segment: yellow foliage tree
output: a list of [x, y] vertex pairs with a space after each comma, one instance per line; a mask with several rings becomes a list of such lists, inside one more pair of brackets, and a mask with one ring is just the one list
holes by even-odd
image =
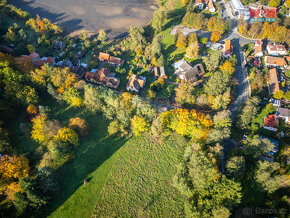
[[148, 131], [149, 127], [149, 125], [148, 121], [147, 121], [141, 116], [137, 116], [135, 115], [131, 120], [132, 132], [133, 130], [134, 135], [136, 135], [136, 136]]
[[235, 72], [235, 66], [230, 61], [226, 61], [223, 63], [224, 64], [220, 66], [220, 69], [221, 71], [231, 75]]
[[37, 112], [37, 107], [34, 105], [32, 104], [27, 107], [27, 112], [30, 114], [36, 114]]
[[178, 109], [174, 109], [166, 112], [162, 114], [162, 124], [164, 129], [169, 129], [175, 131], [179, 134], [185, 136], [189, 136], [194, 140], [204, 140], [211, 127], [213, 124], [212, 120], [208, 117], [206, 116], [202, 113], [195, 111], [197, 110]]
[[180, 35], [179, 33], [176, 43], [176, 47], [180, 49], [185, 49], [187, 44], [187, 37], [185, 36], [181, 33]]
[[32, 119], [32, 125], [33, 123], [31, 135], [32, 139], [33, 139], [38, 142], [41, 143], [45, 142], [48, 139], [46, 135], [44, 130], [44, 126], [46, 122], [46, 117], [43, 115], [39, 115]]
[[79, 145], [79, 138], [77, 134], [73, 129], [66, 127], [63, 128], [58, 130], [58, 132], [56, 136], [55, 134], [54, 140], [56, 141], [60, 141], [65, 143], [69, 143], [75, 145]]
[[132, 100], [134, 96], [134, 95], [128, 92], [124, 92], [120, 97], [122, 103], [123, 101], [125, 108], [129, 109], [133, 108]]
[[2, 177], [3, 178], [7, 180], [15, 179], [19, 179], [24, 177], [28, 177], [30, 168], [29, 167], [29, 163], [28, 159], [21, 155], [22, 156], [16, 157], [18, 156], [12, 156], [4, 155], [0, 157], [0, 173]]
[[217, 42], [221, 39], [221, 35], [220, 32], [216, 31], [215, 30], [212, 34], [211, 39], [211, 41], [215, 43], [216, 42]]
[[12, 200], [14, 200], [14, 194], [20, 191], [24, 191], [21, 189], [20, 188], [19, 183], [15, 182], [10, 183], [6, 188], [5, 193], [5, 194], [7, 197], [7, 199]]
[[31, 71], [31, 75], [32, 81], [42, 86], [46, 86], [46, 84], [50, 76], [50, 71], [51, 73], [52, 69], [49, 65], [45, 64], [45, 65], [40, 68], [42, 69], [36, 69], [33, 71]]

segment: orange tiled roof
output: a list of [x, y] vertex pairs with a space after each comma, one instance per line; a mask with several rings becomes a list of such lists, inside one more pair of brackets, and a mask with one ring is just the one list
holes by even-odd
[[276, 127], [276, 128], [278, 127], [277, 124], [276, 114], [272, 114], [274, 115], [269, 115], [264, 118], [264, 123], [265, 127]]
[[280, 90], [279, 85], [277, 74], [277, 72], [276, 68], [272, 68], [274, 69], [270, 69], [267, 75], [268, 81], [269, 90], [271, 94], [272, 94]]
[[262, 52], [262, 41], [260, 40], [258, 40], [255, 45], [255, 49], [254, 53], [255, 55]]
[[105, 53], [101, 52], [99, 54], [99, 59], [101, 59], [107, 61], [110, 59], [110, 54]]
[[225, 45], [225, 55], [232, 55], [233, 49], [233, 45], [231, 40], [226, 40]]
[[266, 55], [265, 62], [267, 64], [280, 66], [284, 66], [287, 65], [287, 64], [284, 58], [279, 57], [267, 56]]

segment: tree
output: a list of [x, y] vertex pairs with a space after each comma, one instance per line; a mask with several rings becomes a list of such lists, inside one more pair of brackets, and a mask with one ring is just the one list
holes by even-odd
[[290, 91], [287, 91], [284, 96], [285, 99], [289, 101], [290, 101]]
[[29, 44], [28, 43], [27, 48], [28, 52], [31, 53], [35, 52], [35, 47], [33, 45]]
[[221, 206], [221, 207], [216, 208], [212, 210], [212, 214], [213, 218], [226, 218], [230, 217], [231, 213], [230, 212], [227, 208]]
[[220, 70], [223, 72], [228, 73], [226, 74], [232, 75], [235, 71], [235, 65], [229, 61], [225, 61], [223, 64], [223, 65], [220, 66]]
[[100, 40], [102, 42], [107, 40], [107, 36], [106, 32], [102, 29], [100, 31], [99, 29], [98, 40]]
[[110, 123], [108, 127], [108, 133], [111, 135], [113, 135], [119, 132], [120, 130], [120, 124], [118, 120], [116, 120], [118, 119], [114, 120], [111, 122]]
[[79, 138], [76, 132], [72, 129], [67, 127], [62, 127], [64, 128], [59, 129], [57, 135], [55, 135], [54, 140], [56, 141], [60, 140], [59, 141], [66, 143], [69, 143], [75, 145], [79, 145]]
[[83, 106], [83, 100], [78, 90], [72, 87], [73, 88], [70, 88], [63, 93], [63, 99], [69, 104], [73, 107], [79, 107]]
[[181, 33], [180, 35], [179, 33], [176, 43], [176, 47], [180, 49], [185, 49], [185, 48], [187, 44], [187, 40], [186, 36], [185, 36]]
[[48, 140], [47, 134], [46, 136], [44, 129], [44, 126], [46, 122], [46, 117], [42, 115], [39, 115], [32, 119], [32, 125], [33, 123], [31, 134], [32, 139], [40, 143], [42, 143]]
[[220, 95], [225, 92], [228, 87], [229, 77], [229, 75], [221, 72], [215, 72], [209, 79], [206, 83], [204, 89], [206, 94], [216, 96]]
[[267, 155], [270, 150], [274, 148], [274, 145], [267, 139], [260, 139], [258, 135], [255, 135], [251, 141], [246, 144], [245, 149], [245, 153], [248, 157], [256, 159], [260, 158], [265, 155]]
[[279, 26], [275, 29], [275, 33], [273, 35], [272, 33], [271, 39], [276, 42], [287, 42], [287, 35], [289, 31], [285, 26]]
[[231, 112], [228, 110], [222, 110], [224, 111], [219, 111], [215, 116], [214, 114], [213, 120], [215, 128], [217, 128], [230, 127], [231, 125], [231, 121], [230, 116]]
[[99, 98], [97, 90], [93, 86], [89, 85], [85, 85], [84, 90], [84, 103], [87, 108], [94, 113], [101, 110], [101, 108], [102, 104], [100, 99]]
[[196, 33], [194, 32], [195, 33], [190, 33], [188, 37], [188, 43], [190, 46], [190, 44], [195, 42], [199, 40], [198, 39]]
[[214, 44], [215, 43], [219, 41], [221, 37], [221, 34], [217, 31], [215, 31], [212, 33], [211, 40]]
[[273, 7], [277, 8], [280, 4], [280, 0], [270, 0], [269, 3], [270, 6]]
[[257, 169], [255, 174], [255, 178], [256, 180], [259, 184], [262, 191], [267, 191], [268, 193], [272, 193], [276, 191], [278, 189], [286, 184], [286, 176], [284, 175], [273, 175], [275, 171], [276, 171], [280, 169], [280, 167], [279, 163], [275, 162], [262, 161], [258, 161], [258, 164]]
[[5, 194], [7, 197], [7, 199], [12, 200], [14, 200], [14, 194], [18, 192], [22, 191], [20, 188], [18, 183], [17, 182], [13, 182], [11, 183], [6, 187]]
[[131, 120], [131, 124], [132, 130], [134, 134], [135, 136], [136, 134], [136, 136], [148, 131], [149, 129], [149, 124], [147, 120], [141, 116], [139, 116], [135, 115]]
[[259, 100], [257, 97], [253, 97], [249, 99], [248, 99], [245, 104], [240, 113], [238, 116], [238, 126], [243, 129], [247, 129], [255, 117], [258, 111], [257, 105], [258, 107]]
[[195, 100], [195, 98], [193, 94], [194, 88], [193, 83], [189, 81], [182, 80], [179, 84], [179, 86], [175, 89], [176, 93], [176, 95], [175, 99], [176, 103], [180, 105], [187, 104], [194, 104]]
[[284, 97], [284, 93], [283, 90], [281, 90], [276, 92], [273, 94], [273, 97], [276, 99], [282, 99]]
[[37, 107], [34, 105], [32, 104], [27, 107], [27, 112], [30, 114], [36, 114], [37, 112]]
[[221, 54], [219, 53], [211, 53], [209, 54], [205, 57], [203, 57], [203, 60], [206, 66], [206, 69], [211, 72], [215, 71], [218, 68], [221, 57]]
[[242, 156], [233, 156], [235, 157], [231, 157], [228, 161], [227, 159], [226, 166], [226, 170], [227, 174], [230, 178], [241, 179], [243, 177], [246, 170], [245, 162], [245, 158]]
[[199, 53], [199, 46], [198, 41], [194, 41], [196, 42], [191, 43], [187, 49], [186, 50], [186, 55], [189, 57], [193, 58], [197, 58]]
[[290, 0], [286, 0], [286, 2], [285, 3], [288, 8], [290, 8]]
[[146, 45], [146, 40], [144, 36], [143, 37], [144, 31], [145, 30], [141, 27], [130, 26], [129, 29], [129, 35], [132, 43], [131, 46], [132, 50], [134, 50], [136, 51], [140, 49], [145, 45]]
[[80, 136], [84, 136], [88, 135], [90, 131], [90, 127], [86, 121], [86, 120], [79, 117], [75, 117], [77, 118], [71, 118], [69, 122], [69, 123], [68, 127], [78, 132]]
[[31, 77], [33, 82], [37, 83], [38, 85], [45, 86], [47, 85], [47, 82], [49, 82], [50, 76], [51, 75], [53, 71], [52, 67], [47, 64], [45, 64], [45, 65], [40, 68], [42, 69], [35, 69], [34, 71], [30, 71]]
[[205, 140], [206, 137], [208, 132], [212, 125], [212, 121], [210, 117], [206, 116], [202, 113], [195, 110], [179, 109], [175, 109], [166, 112], [162, 114], [162, 122], [163, 128], [165, 132], [170, 130], [175, 131], [179, 134], [183, 136], [188, 136], [192, 138], [192, 140], [198, 141], [203, 140]]
[[82, 30], [79, 36], [79, 38], [83, 41], [85, 41], [87, 39], [88, 35], [87, 31], [83, 30]]
[[152, 22], [152, 27], [154, 28], [155, 32], [156, 33], [160, 33], [158, 32], [162, 31], [162, 27], [166, 24], [167, 18], [167, 11], [163, 8], [165, 7], [160, 7], [159, 9], [154, 12], [153, 18], [151, 22]]
[[29, 163], [28, 159], [21, 155], [22, 156], [12, 156], [4, 155], [0, 157], [0, 173], [1, 175], [5, 180], [18, 179], [29, 176], [29, 172], [30, 168], [29, 167]]
[[220, 174], [216, 169], [213, 163], [210, 161], [205, 152], [201, 151], [197, 151], [199, 152], [192, 152], [187, 166], [188, 168], [188, 175], [192, 184], [194, 188], [194, 191], [198, 192], [208, 188], [211, 185], [218, 179]]

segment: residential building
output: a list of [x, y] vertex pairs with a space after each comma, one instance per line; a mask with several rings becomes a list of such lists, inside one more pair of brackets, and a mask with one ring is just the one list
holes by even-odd
[[132, 74], [126, 86], [127, 91], [131, 91], [139, 93], [138, 92], [145, 86], [146, 78], [146, 77], [135, 75], [137, 74]]
[[267, 46], [267, 50], [269, 55], [277, 56], [281, 55], [285, 55], [287, 54], [287, 50], [284, 45], [283, 45], [279, 43], [274, 43], [272, 44], [268, 44]]
[[52, 44], [52, 46], [55, 50], [59, 50], [60, 51], [64, 50], [66, 46], [65, 42], [57, 40], [54, 40]]
[[282, 119], [285, 120], [286, 123], [289, 123], [290, 121], [290, 110], [287, 108], [279, 108], [281, 107], [277, 108], [276, 115], [277, 113], [277, 117]]
[[257, 40], [255, 43], [254, 52], [254, 56], [257, 57], [262, 57], [263, 55], [263, 47], [262, 49], [263, 44], [262, 40]]
[[100, 61], [104, 61], [114, 65], [121, 66], [123, 65], [125, 61], [122, 59], [112, 56], [111, 55], [106, 53], [100, 52], [99, 55], [99, 59]]
[[73, 73], [77, 74], [76, 75], [79, 79], [83, 78], [83, 77], [85, 74], [86, 70], [83, 66], [79, 65], [71, 68]]
[[244, 6], [240, 0], [230, 0], [229, 2], [231, 7], [233, 11], [233, 15], [237, 16], [239, 19], [243, 17], [246, 20], [250, 18], [250, 14], [249, 9], [244, 7]]
[[287, 66], [287, 64], [284, 58], [280, 57], [266, 56], [265, 59], [265, 65], [268, 67], [282, 67], [286, 68]]
[[180, 80], [184, 80], [193, 82], [197, 82], [205, 73], [204, 69], [202, 65], [203, 64], [198, 64], [193, 67], [187, 62], [184, 59], [174, 64], [176, 70], [174, 74], [178, 76]]
[[276, 68], [274, 68], [269, 70], [267, 75], [268, 83], [267, 81], [269, 92], [271, 95], [280, 90], [279, 86], [278, 75], [277, 77], [277, 72]]
[[231, 40], [226, 40], [225, 43], [223, 55], [226, 56], [232, 56], [233, 54], [233, 44]]
[[56, 62], [55, 61], [54, 57], [41, 57], [43, 58], [34, 59], [35, 63], [36, 66], [39, 67], [44, 66], [42, 65], [47, 64], [51, 66], [52, 65]]
[[166, 75], [164, 66], [160, 67], [159, 69], [159, 67], [155, 67], [153, 72], [154, 72], [155, 79], [156, 78], [160, 78], [160, 77], [164, 79], [167, 79], [167, 75]]
[[272, 131], [277, 131], [278, 125], [278, 120], [276, 114], [271, 114], [273, 115], [269, 115], [265, 117], [264, 118], [264, 128]]
[[195, 5], [197, 7], [202, 10], [205, 9], [209, 1], [210, 0], [196, 0]]
[[86, 72], [85, 77], [86, 80], [93, 83], [102, 84], [108, 87], [117, 89], [120, 83], [120, 79], [119, 78], [115, 78], [115, 73], [111, 73], [108, 69], [104, 68], [100, 69], [102, 70], [96, 70], [96, 73], [90, 72]]
[[212, 13], [214, 13], [216, 10], [213, 0], [209, 0], [208, 7], [207, 5], [208, 10]]

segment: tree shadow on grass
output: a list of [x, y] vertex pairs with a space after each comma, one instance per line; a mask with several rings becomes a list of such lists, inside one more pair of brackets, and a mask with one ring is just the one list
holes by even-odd
[[[78, 114], [74, 112], [75, 116], [71, 116], [66, 114], [71, 114], [76, 109], [72, 109], [72, 111], [69, 110], [64, 112], [63, 119], [64, 122], [70, 118], [68, 117], [74, 117], [78, 116], [85, 119], [89, 124], [91, 128], [91, 132], [89, 136], [81, 138], [80, 145], [76, 148], [75, 153], [76, 157], [71, 161], [67, 163], [60, 169], [56, 172], [60, 185], [60, 189], [59, 193], [55, 196], [51, 203], [48, 207], [43, 209], [41, 216], [47, 216], [52, 213], [62, 205], [84, 184], [84, 180], [93, 178], [90, 174], [96, 170], [119, 149], [124, 145], [127, 140], [126, 138], [119, 138], [111, 136], [109, 138], [107, 135], [107, 123], [101, 115], [95, 115], [88, 112], [80, 113]], [[58, 114], [56, 117], [62, 116], [62, 114]]]

